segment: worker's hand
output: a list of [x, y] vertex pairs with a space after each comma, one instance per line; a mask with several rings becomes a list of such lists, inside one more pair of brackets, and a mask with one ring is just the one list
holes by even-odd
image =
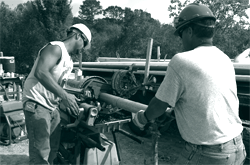
[[76, 96], [71, 94], [67, 94], [66, 98], [62, 99], [62, 103], [66, 108], [66, 109], [70, 115], [73, 115], [78, 116], [79, 114], [79, 109], [78, 105], [76, 101], [80, 101], [80, 99], [76, 98]]
[[141, 110], [134, 115], [133, 116], [132, 120], [133, 124], [141, 130], [145, 130], [144, 129], [145, 126], [148, 122], [145, 116], [144, 112], [146, 111], [143, 110]]

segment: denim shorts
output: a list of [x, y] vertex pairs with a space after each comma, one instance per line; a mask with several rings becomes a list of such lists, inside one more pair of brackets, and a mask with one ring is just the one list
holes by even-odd
[[242, 136], [241, 134], [229, 141], [221, 144], [215, 145], [197, 145], [187, 142], [186, 141], [185, 146], [181, 154], [177, 160], [175, 164], [188, 165], [204, 165], [202, 164], [211, 165], [217, 165], [215, 164], [224, 165], [243, 165], [246, 157], [246, 154], [245, 147], [242, 140]]

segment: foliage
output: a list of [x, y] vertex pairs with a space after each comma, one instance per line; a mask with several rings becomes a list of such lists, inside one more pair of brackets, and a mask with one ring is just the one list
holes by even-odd
[[10, 50], [10, 52], [15, 55], [16, 62], [17, 66], [17, 70], [20, 70], [24, 72], [28, 72], [31, 68], [34, 62], [37, 55], [38, 50], [46, 43], [46, 39], [44, 38], [43, 33], [40, 33], [41, 29], [38, 23], [34, 17], [33, 16], [32, 3], [29, 3], [18, 6], [16, 10], [17, 14], [17, 20], [18, 20], [15, 24], [14, 29], [16, 33], [14, 37], [18, 39], [12, 41], [12, 48], [14, 48]]
[[[249, 26], [249, 22], [247, 22], [245, 18], [248, 18], [246, 11], [250, 6], [243, 3], [239, 3], [239, 0], [219, 0], [221, 1], [215, 0], [194, 0], [193, 3], [198, 3], [203, 4], [208, 6], [214, 14], [217, 20], [217, 29], [221, 31], [222, 31], [222, 34], [226, 29], [231, 28], [237, 24], [244, 27]], [[179, 0], [171, 0], [172, 5], [169, 6], [168, 10], [171, 12], [169, 16], [171, 17], [175, 16], [179, 16], [178, 15], [182, 9], [190, 3], [190, 0], [185, 0], [184, 4]]]
[[66, 29], [73, 23], [70, 21], [73, 17], [70, 6], [71, 2], [72, 1], [68, 2], [68, 0], [35, 0], [32, 4], [34, 17], [38, 20], [37, 21], [40, 25], [42, 27], [45, 38], [49, 41], [54, 40], [58, 40], [63, 38], [66, 37]]
[[[248, 30], [250, 23], [245, 20], [249, 18], [247, 17], [246, 11], [250, 6], [250, 5], [243, 3], [239, 0], [219, 0], [221, 1], [215, 0], [194, 0], [193, 3], [198, 3], [207, 5], [211, 10], [214, 14], [217, 20], [216, 25], [216, 34], [214, 38], [214, 45], [218, 47], [226, 53], [230, 58], [234, 58], [237, 54], [241, 53], [244, 49], [249, 43], [249, 30]], [[171, 17], [178, 16], [181, 10], [190, 3], [190, 0], [186, 0], [183, 3], [179, 0], [171, 0], [171, 4], [168, 9], [171, 12], [169, 16]]]
[[[11, 42], [10, 38], [14, 37], [14, 32], [13, 22], [10, 20], [16, 21], [16, 13], [10, 9], [8, 5], [7, 5], [3, 2], [1, 2], [0, 7], [0, 26], [1, 24], [0, 33], [0, 47], [1, 51], [8, 50], [8, 45], [12, 43]], [[8, 54], [7, 51], [6, 53]]]
[[124, 57], [128, 58], [130, 57], [145, 58], [147, 49], [148, 41], [149, 38], [154, 38], [156, 33], [159, 28], [160, 30], [160, 23], [157, 21], [151, 18], [151, 14], [143, 11], [144, 10], [137, 10], [137, 9], [133, 11], [129, 8], [125, 8], [125, 16], [123, 21], [124, 23], [123, 30], [123, 34], [121, 37], [121, 45], [119, 48], [118, 52], [120, 55], [120, 57]]
[[223, 35], [221, 33], [217, 33], [214, 38], [214, 45], [215, 45], [226, 53], [229, 57], [233, 59], [235, 56], [241, 53], [245, 50], [250, 47], [250, 41], [249, 37], [250, 33], [250, 29], [247, 30], [236, 24], [234, 27], [227, 29]]
[[16, 69], [18, 73], [26, 73], [30, 71], [33, 65], [38, 52], [47, 42], [64, 38], [66, 35], [65, 30], [68, 26], [72, 24], [72, 19], [73, 17], [71, 12], [70, 3], [66, 0], [55, 0], [51, 1], [47, 0], [36, 0], [34, 1], [28, 1], [27, 3], [19, 4], [13, 11], [9, 8], [3, 3], [1, 3], [1, 17], [0, 15], [1, 22], [4, 21], [5, 23], [1, 24], [1, 29], [3, 32], [3, 36], [1, 33], [1, 39], [0, 43], [5, 43], [1, 47], [1, 51], [3, 51], [5, 56], [14, 56], [16, 63]]
[[114, 23], [104, 19], [105, 20], [98, 20], [94, 27], [96, 35], [98, 36], [94, 36], [93, 41], [93, 50], [90, 52], [96, 52], [95, 57], [104, 56], [112, 57], [116, 56], [116, 52], [120, 43], [119, 44], [120, 37], [122, 33], [122, 27], [116, 23]]
[[[179, 37], [174, 36], [174, 34], [175, 28], [172, 26], [168, 24], [164, 24], [166, 25], [161, 26], [160, 30], [158, 31], [158, 35], [155, 36], [157, 36], [155, 39], [159, 44], [161, 51], [161, 59], [168, 58], [166, 59], [170, 59], [177, 53], [182, 52], [182, 43]], [[156, 54], [157, 52], [153, 53]]]
[[103, 15], [107, 18], [116, 19], [114, 20], [119, 20], [123, 19], [124, 15], [124, 11], [121, 7], [115, 6], [110, 6], [103, 11]]
[[79, 18], [86, 21], [87, 22], [92, 24], [93, 23], [94, 23], [95, 16], [96, 16], [102, 13], [102, 6], [100, 5], [100, 1], [94, 0], [85, 0], [81, 6], [80, 4]]

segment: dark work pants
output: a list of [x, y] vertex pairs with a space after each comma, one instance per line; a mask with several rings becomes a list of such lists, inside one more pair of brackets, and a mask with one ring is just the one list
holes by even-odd
[[60, 140], [61, 131], [60, 122], [60, 114], [58, 110], [56, 110], [52, 111], [38, 104], [34, 107], [34, 112], [29, 111], [25, 110], [25, 105], [24, 103], [24, 108], [25, 120], [28, 134], [29, 144], [29, 156], [30, 164], [52, 164], [53, 160], [56, 158], [59, 146]]

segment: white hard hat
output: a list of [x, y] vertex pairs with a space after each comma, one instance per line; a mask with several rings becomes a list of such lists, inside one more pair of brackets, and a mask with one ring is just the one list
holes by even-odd
[[85, 44], [85, 49], [86, 49], [90, 48], [91, 36], [91, 32], [87, 26], [83, 24], [79, 23], [77, 24], [72, 25], [69, 29], [75, 28], [76, 29], [77, 29], [82, 32], [82, 33], [88, 41], [87, 44], [86, 46]]

